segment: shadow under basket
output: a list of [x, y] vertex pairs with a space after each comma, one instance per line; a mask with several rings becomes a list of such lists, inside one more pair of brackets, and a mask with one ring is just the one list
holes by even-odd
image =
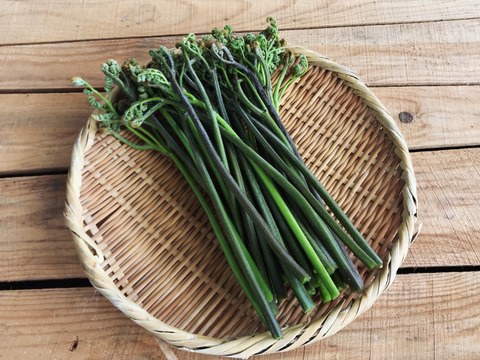
[[187, 183], [171, 161], [157, 152], [135, 150], [98, 131], [94, 120], [89, 119], [75, 143], [67, 187], [66, 222], [72, 233], [80, 260], [91, 283], [117, 307], [135, 322], [149, 331], [156, 337], [163, 351], [173, 357], [165, 343], [190, 351], [242, 358], [261, 353], [265, 354], [289, 350], [320, 340], [337, 332], [370, 307], [382, 292], [389, 287], [413, 240], [417, 209], [415, 179], [407, 146], [394, 121], [380, 102], [351, 71], [307, 49], [292, 47], [293, 52], [305, 54], [310, 64], [309, 72], [293, 85], [283, 98], [280, 115], [307, 165], [320, 180], [384, 262], [382, 268], [370, 271], [357, 262], [365, 284], [364, 289], [356, 294], [346, 290], [333, 302], [324, 305], [319, 298], [313, 297], [317, 306], [307, 314], [303, 312], [292, 293], [279, 303], [278, 320], [284, 331], [284, 339], [274, 340], [254, 311], [231, 272], [205, 214]]

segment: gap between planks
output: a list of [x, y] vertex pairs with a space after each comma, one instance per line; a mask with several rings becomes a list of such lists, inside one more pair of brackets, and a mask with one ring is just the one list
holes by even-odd
[[[448, 87], [474, 87], [480, 85], [480, 80], [466, 83], [459, 82], [445, 83], [447, 82], [431, 83], [399, 84], [382, 84], [372, 85], [366, 84], [371, 90], [375, 92], [375, 89], [392, 88], [406, 88], [429, 87], [435, 88]], [[39, 94], [78, 94], [83, 92], [83, 88], [50, 88], [46, 87], [44, 88], [21, 89], [23, 88], [0, 89], [0, 95], [10, 95]], [[98, 86], [93, 88], [100, 92], [104, 91], [103, 87]]]
[[[0, 291], [35, 290], [39, 289], [43, 290], [50, 289], [85, 288], [93, 287], [88, 278], [67, 278], [65, 279], [53, 279], [31, 280], [6, 281], [0, 282]], [[443, 266], [421, 267], [402, 267], [397, 271], [397, 275], [407, 276], [406, 275], [431, 274], [452, 273], [457, 273], [480, 272], [480, 265], [469, 265], [467, 266]]]

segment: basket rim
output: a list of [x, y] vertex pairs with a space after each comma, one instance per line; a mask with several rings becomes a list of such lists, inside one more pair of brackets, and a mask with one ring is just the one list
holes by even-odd
[[407, 255], [409, 247], [415, 238], [414, 229], [417, 217], [417, 201], [415, 176], [407, 145], [396, 123], [381, 102], [359, 78], [354, 72], [314, 51], [298, 46], [289, 46], [287, 49], [296, 54], [304, 54], [310, 65], [330, 71], [343, 80], [346, 86], [351, 87], [354, 91], [371, 110], [376, 120], [380, 122], [386, 134], [395, 147], [395, 152], [399, 159], [403, 182], [403, 206], [402, 221], [398, 229], [398, 239], [394, 244], [384, 264], [371, 283], [358, 298], [342, 311], [342, 302], [319, 319], [307, 324], [300, 324], [283, 329], [284, 339], [274, 340], [268, 331], [232, 339], [220, 339], [191, 333], [172, 326], [156, 318], [134, 302], [124, 296], [100, 266], [103, 256], [100, 249], [85, 231], [82, 214], [83, 210], [80, 200], [80, 192], [85, 153], [92, 147], [97, 131], [97, 122], [90, 117], [80, 133], [73, 147], [71, 164], [66, 185], [66, 198], [64, 214], [65, 223], [71, 232], [80, 261], [87, 276], [94, 287], [120, 310], [132, 320], [153, 334], [160, 341], [164, 341], [178, 348], [208, 354], [242, 358], [246, 358], [260, 352], [264, 354], [290, 350], [333, 335], [371, 307], [376, 300], [392, 283], [401, 264]]

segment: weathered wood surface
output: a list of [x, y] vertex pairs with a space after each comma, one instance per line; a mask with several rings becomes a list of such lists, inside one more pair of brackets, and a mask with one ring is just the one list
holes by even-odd
[[[186, 32], [203, 33], [228, 23], [237, 31], [254, 31], [264, 28], [266, 16], [275, 16], [287, 41], [316, 50], [353, 70], [369, 85], [395, 118], [411, 150], [418, 183], [419, 221], [424, 225], [403, 266], [403, 273], [419, 267], [419, 273], [399, 274], [392, 287], [374, 304], [373, 308], [332, 338], [289, 353], [260, 357], [264, 359], [480, 359], [480, 285], [479, 281], [480, 197], [480, 8], [474, 0], [444, 0], [433, 2], [424, 0], [332, 2], [318, 1], [188, 1], [180, 2], [100, 1], [64, 2], [56, 0], [22, 1], [7, 0], [0, 3], [0, 162], [0, 332], [0, 359], [43, 358], [78, 359], [164, 359], [154, 340], [91, 288], [68, 288], [59, 284], [62, 280], [84, 278], [69, 234], [63, 225], [62, 215], [65, 189], [65, 171], [69, 163], [72, 143], [91, 110], [84, 96], [70, 85], [70, 77], [81, 76], [100, 87], [104, 84], [99, 64], [109, 58], [147, 60], [146, 50], [163, 45], [171, 47]], [[174, 350], [180, 360], [216, 358]], [[413, 123], [401, 123], [399, 113], [412, 115]], [[35, 285], [48, 288], [34, 290]]]
[[[416, 274], [399, 275], [389, 291], [380, 297], [375, 306], [334, 336], [309, 346], [281, 354], [252, 357], [265, 360], [288, 359], [320, 360], [336, 358], [357, 360], [366, 359], [448, 359], [455, 353], [455, 359], [474, 359], [480, 352], [480, 291], [480, 274], [476, 272], [463, 273]], [[9, 340], [0, 342], [0, 357], [8, 353], [8, 360], [41, 358], [74, 359], [160, 359], [164, 358], [152, 337], [143, 329], [127, 318], [102, 296], [91, 288], [73, 288], [69, 289], [58, 289], [7, 291], [0, 291], [0, 333]], [[218, 357], [188, 353], [177, 349], [173, 351], [180, 360], [193, 360], [222, 359]]]
[[[281, 31], [283, 35], [290, 44], [303, 46], [327, 56], [333, 60], [348, 67], [370, 86], [480, 84], [480, 54], [477, 50], [480, 46], [480, 19], [440, 22], [430, 22], [352, 27], [335, 27], [318, 29], [290, 30]], [[3, 70], [0, 74], [0, 90], [17, 91], [23, 92], [34, 89], [73, 89], [69, 79], [75, 76], [83, 77], [94, 86], [103, 86], [104, 75], [100, 70], [100, 64], [110, 58], [122, 61], [132, 57], [143, 63], [148, 60], [148, 50], [163, 45], [171, 48], [180, 39], [178, 35], [157, 37], [137, 38], [16, 46], [0, 46], [0, 60]]]
[[480, 197], [480, 148], [430, 151], [412, 153], [412, 158], [416, 173], [419, 201], [419, 223], [423, 224], [418, 241], [411, 246], [408, 259], [404, 262], [404, 266], [420, 267], [447, 266], [462, 266], [467, 258], [470, 265], [479, 265], [480, 213], [479, 209]]
[[413, 0], [401, 2], [391, 0], [378, 2], [363, 0], [352, 2], [337, 2], [333, 5], [326, 1], [313, 2], [284, 0], [276, 1], [220, 1], [212, 2], [208, 0], [175, 2], [163, 0], [154, 2], [116, 1], [97, 1], [91, 0], [69, 3], [56, 0], [30, 0], [21, 2], [10, 0], [3, 3], [0, 18], [0, 44], [16, 44], [108, 38], [142, 37], [156, 35], [183, 34], [187, 31], [192, 32], [209, 32], [212, 28], [229, 24], [235, 29], [243, 31], [262, 30], [267, 16], [274, 16], [284, 29], [300, 29], [322, 27], [329, 27], [453, 20], [479, 18], [480, 11], [474, 2], [466, 0], [442, 0], [434, 3], [424, 0]]
[[[412, 245], [411, 250], [403, 265], [405, 267], [472, 266], [478, 264], [480, 253], [477, 243], [480, 236], [480, 213], [477, 208], [480, 201], [480, 172], [478, 168], [480, 161], [480, 148], [427, 152], [417, 152], [412, 154], [417, 179], [420, 205], [419, 220], [423, 225], [418, 241]], [[64, 204], [66, 175], [51, 175], [0, 179], [0, 191], [3, 195], [0, 204], [0, 218], [4, 220], [0, 224], [0, 245], [5, 259], [0, 265], [0, 281], [10, 281], [73, 278], [84, 277], [69, 232], [63, 227], [62, 214]]]
[[[476, 146], [480, 145], [480, 104], [478, 100], [480, 96], [480, 86], [431, 86], [381, 87], [372, 87], [372, 90], [386, 107], [396, 121], [407, 143], [410, 150], [431, 149], [439, 149], [447, 147], [453, 147]], [[407, 113], [405, 120], [409, 120], [407, 115], [411, 115], [413, 122], [401, 122], [399, 118], [401, 113]]]
[[0, 246], [2, 253], [2, 261], [0, 261], [0, 281], [14, 281], [48, 279], [60, 279], [84, 277], [71, 237], [63, 223], [63, 213], [65, 198], [65, 189], [66, 175], [43, 176], [0, 179]]
[[70, 162], [72, 146], [80, 130], [84, 125], [89, 115], [92, 111], [86, 97], [83, 93], [71, 94], [54, 93], [56, 94], [0, 94], [0, 121], [1, 125], [0, 130], [0, 174], [39, 173], [47, 171], [65, 170]]

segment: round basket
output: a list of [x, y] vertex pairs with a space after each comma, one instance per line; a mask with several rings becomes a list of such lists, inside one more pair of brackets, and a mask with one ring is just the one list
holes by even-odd
[[308, 73], [293, 85], [283, 99], [280, 114], [307, 165], [322, 182], [385, 263], [382, 268], [371, 271], [357, 263], [365, 284], [364, 290], [356, 294], [346, 290], [333, 302], [323, 305], [320, 298], [314, 298], [317, 307], [305, 315], [292, 294], [279, 304], [278, 320], [284, 331], [284, 339], [274, 340], [266, 330], [241, 290], [228, 266], [204, 213], [186, 182], [171, 162], [159, 153], [135, 150], [98, 131], [94, 120], [89, 119], [75, 143], [67, 185], [66, 222], [72, 234], [81, 263], [93, 286], [131, 319], [155, 335], [164, 352], [169, 352], [164, 341], [176, 347], [201, 353], [243, 358], [261, 353], [265, 354], [289, 350], [320, 340], [337, 332], [370, 307], [382, 292], [389, 287], [412, 242], [416, 217], [416, 184], [407, 146], [395, 123], [382, 104], [352, 72], [314, 52], [293, 46], [293, 52], [306, 54], [310, 65]]

